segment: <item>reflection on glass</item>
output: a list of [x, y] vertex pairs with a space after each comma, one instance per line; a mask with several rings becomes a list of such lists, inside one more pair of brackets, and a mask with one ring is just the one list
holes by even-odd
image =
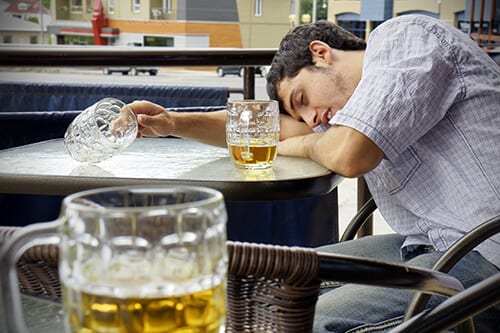
[[252, 181], [271, 181], [276, 179], [274, 171], [272, 168], [264, 169], [245, 169], [233, 168], [232, 174], [235, 178], [239, 180]]
[[76, 176], [97, 177], [115, 177], [115, 175], [111, 172], [107, 170], [105, 170], [95, 165], [91, 164], [82, 164], [72, 170], [69, 175], [72, 176]]

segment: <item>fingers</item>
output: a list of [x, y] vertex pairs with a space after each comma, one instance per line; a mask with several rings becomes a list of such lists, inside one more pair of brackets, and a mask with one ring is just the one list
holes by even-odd
[[154, 117], [142, 114], [139, 114], [137, 117], [139, 127], [138, 130], [138, 137], [154, 137], [158, 136], [155, 130], [154, 129], [157, 125]]
[[150, 116], [145, 114], [141, 114], [137, 115], [138, 124], [143, 127], [151, 127], [155, 125], [155, 120], [154, 116]]
[[149, 101], [142, 100], [140, 101], [135, 101], [127, 105], [136, 115], [143, 114], [153, 116], [158, 114], [164, 112], [165, 109], [161, 106], [157, 104], [153, 103]]
[[135, 101], [127, 105], [137, 116], [137, 121], [139, 126], [138, 133], [138, 137], [146, 136], [151, 137], [166, 136], [170, 135], [174, 127], [173, 124], [173, 120], [169, 112], [164, 107], [148, 101]]

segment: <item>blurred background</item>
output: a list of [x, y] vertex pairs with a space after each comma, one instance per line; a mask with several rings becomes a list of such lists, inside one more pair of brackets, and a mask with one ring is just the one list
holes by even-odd
[[223, 47], [268, 48], [277, 47], [284, 34], [298, 24], [327, 19], [338, 24], [362, 38], [367, 38], [372, 30], [381, 23], [392, 17], [409, 14], [424, 14], [446, 21], [460, 29], [486, 47], [492, 48], [499, 45], [500, 1], [492, 0], [217, 0], [213, 1], [199, 0], [69, 0], [1, 0], [0, 5], [0, 43], [29, 44], [63, 44], [129, 46], [155, 46], [184, 48], [197, 47]]

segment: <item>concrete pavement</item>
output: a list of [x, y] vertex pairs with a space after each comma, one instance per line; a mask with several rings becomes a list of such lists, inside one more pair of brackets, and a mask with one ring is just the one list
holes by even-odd
[[[350, 220], [355, 214], [357, 210], [357, 179], [346, 179], [338, 186], [339, 224], [339, 233], [341, 236]], [[373, 224], [374, 234], [381, 234], [392, 233], [394, 232], [387, 224], [381, 215], [378, 210], [374, 213], [373, 220]]]

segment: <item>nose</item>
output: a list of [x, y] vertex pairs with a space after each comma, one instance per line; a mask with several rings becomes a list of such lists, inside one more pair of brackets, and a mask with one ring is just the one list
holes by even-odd
[[308, 127], [313, 128], [319, 125], [321, 121], [319, 118], [318, 112], [315, 110], [308, 109], [304, 110], [301, 116], [304, 121], [308, 126]]

